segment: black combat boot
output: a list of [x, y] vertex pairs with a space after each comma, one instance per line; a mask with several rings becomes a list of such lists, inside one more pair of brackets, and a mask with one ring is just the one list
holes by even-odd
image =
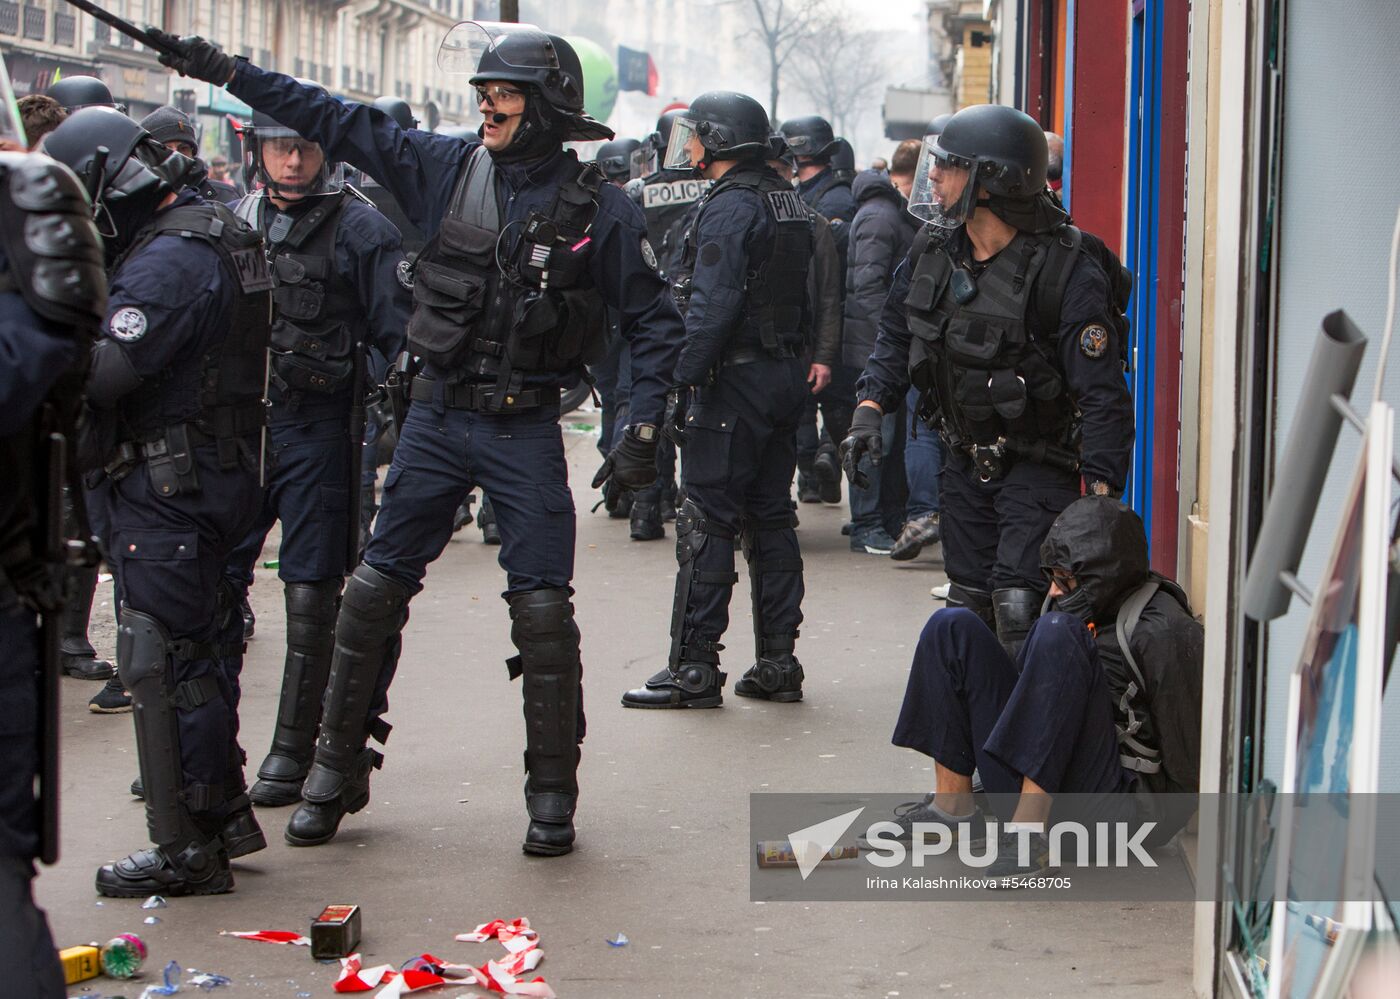
[[[716, 653], [712, 662], [685, 661], [672, 668], [664, 669], [648, 679], [643, 687], [629, 690], [623, 694], [621, 700], [624, 707], [649, 709], [714, 708], [722, 706], [722, 690], [728, 675], [718, 669], [719, 660]], [[697, 651], [694, 655], [705, 654]]]
[[825, 503], [839, 504], [842, 498], [841, 481], [841, 470], [835, 446], [825, 440], [819, 448], [813, 463], [812, 476], [816, 481], [816, 486], [820, 500]]
[[661, 539], [665, 537], [662, 515], [658, 504], [651, 502], [633, 502], [630, 514], [630, 536], [632, 540], [644, 541]]
[[62, 634], [60, 650], [62, 671], [72, 677], [88, 680], [107, 680], [115, 675], [115, 668], [110, 661], [98, 659], [88, 637], [89, 618], [97, 579], [97, 567], [79, 567], [68, 570], [71, 574], [72, 598], [64, 609], [62, 617]]
[[741, 696], [778, 702], [798, 702], [803, 698], [802, 685], [804, 676], [801, 664], [791, 652], [775, 654], [772, 658], [759, 659], [735, 684], [734, 693]]

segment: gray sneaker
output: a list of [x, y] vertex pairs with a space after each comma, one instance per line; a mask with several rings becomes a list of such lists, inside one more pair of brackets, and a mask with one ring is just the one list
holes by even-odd
[[[951, 844], [956, 844], [961, 838], [974, 845], [985, 841], [986, 827], [985, 817], [977, 810], [969, 817], [956, 822], [950, 822], [950, 817], [934, 806], [934, 794], [930, 793], [919, 801], [907, 802], [897, 806], [889, 820], [900, 827], [900, 831], [892, 836], [897, 842], [906, 843], [911, 842], [913, 826], [917, 823], [940, 823], [949, 827], [952, 834]], [[856, 842], [861, 849], [876, 849], [876, 845], [860, 836]], [[884, 839], [890, 838], [887, 833]]]
[[894, 548], [895, 542], [883, 527], [877, 527], [857, 532], [853, 531], [850, 537], [850, 548], [852, 552], [883, 556], [889, 555]]
[[924, 546], [940, 541], [939, 514], [935, 512], [914, 519], [905, 524], [890, 553], [892, 559], [900, 561], [912, 560], [920, 554]]

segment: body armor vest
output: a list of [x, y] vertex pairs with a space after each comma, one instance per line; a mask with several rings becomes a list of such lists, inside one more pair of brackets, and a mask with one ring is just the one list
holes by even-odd
[[[285, 234], [273, 231], [266, 236], [269, 268], [274, 282], [271, 335], [271, 381], [285, 397], [343, 395], [351, 386], [355, 369], [355, 351], [363, 339], [364, 316], [355, 290], [344, 281], [335, 266], [336, 234], [349, 194], [345, 192], [317, 197], [310, 208], [295, 218]], [[259, 233], [270, 202], [261, 192], [244, 198], [238, 205], [237, 215]]]
[[684, 237], [683, 226], [685, 219], [713, 184], [711, 180], [694, 177], [690, 171], [661, 170], [646, 178], [641, 189], [640, 203], [644, 214], [648, 241], [657, 255], [663, 274], [678, 255]]
[[[258, 432], [266, 422], [264, 391], [267, 375], [267, 355], [270, 338], [272, 280], [268, 269], [261, 235], [244, 225], [226, 206], [201, 203], [176, 206], [163, 212], [137, 237], [126, 257], [134, 256], [161, 234], [204, 241], [215, 250], [234, 289], [232, 314], [227, 333], [201, 357], [197, 395], [197, 412], [186, 421], [206, 436], [226, 440]], [[125, 439], [140, 441], [152, 441], [163, 435], [170, 421], [160, 407], [161, 389], [133, 393], [121, 402]]]
[[682, 312], [688, 304], [697, 252], [696, 235], [702, 214], [726, 191], [745, 188], [758, 194], [775, 233], [765, 253], [761, 247], [749, 260], [745, 278], [745, 303], [738, 327], [729, 340], [727, 351], [759, 348], [773, 355], [788, 349], [800, 349], [810, 336], [811, 316], [808, 298], [808, 275], [814, 251], [813, 216], [796, 191], [769, 170], [756, 171], [740, 167], [730, 171], [708, 191], [688, 232], [674, 288]]
[[596, 213], [598, 191], [605, 178], [595, 166], [585, 164], [576, 178], [563, 182], [548, 213], [531, 212], [521, 227], [503, 227], [497, 195], [494, 164], [485, 148], [477, 145], [464, 166], [439, 231], [413, 265], [414, 310], [407, 330], [411, 350], [460, 381], [495, 382], [497, 401], [520, 390], [527, 375], [565, 373], [597, 359], [606, 334], [603, 299], [589, 278], [589, 231]]
[[106, 283], [101, 244], [80, 184], [70, 171], [47, 157], [35, 154], [0, 153], [0, 239], [3, 243], [5, 268], [0, 271], [0, 321], [32, 323], [14, 300], [4, 301], [5, 295], [19, 295], [31, 311], [51, 323], [47, 333], [69, 332], [75, 339], [73, 365], [51, 390], [47, 418], [42, 412], [21, 431], [0, 439], [0, 466], [9, 470], [0, 493], [0, 592], [11, 582], [33, 575], [34, 561], [48, 557], [40, 516], [41, 505], [49, 514], [60, 501], [50, 490], [48, 432], [65, 432], [69, 449], [75, 447], [74, 426], [93, 339], [105, 317]]
[[1076, 414], [1056, 354], [1056, 330], [1045, 331], [1032, 328], [1034, 283], [1046, 258], [1049, 237], [1019, 233], [974, 280], [963, 241], [954, 240], [942, 246], [931, 246], [927, 235], [917, 236], [911, 255], [914, 263], [909, 292], [905, 300], [912, 339], [909, 362], [912, 384], [934, 403], [932, 414], [953, 447], [965, 450], [999, 445], [1027, 455], [1046, 445], [1061, 448], [1069, 444]]

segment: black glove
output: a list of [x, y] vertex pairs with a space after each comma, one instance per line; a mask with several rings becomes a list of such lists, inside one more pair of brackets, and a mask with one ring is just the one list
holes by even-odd
[[686, 441], [685, 424], [692, 390], [687, 385], [670, 388], [667, 394], [662, 427], [662, 433], [678, 447], [683, 446]]
[[657, 477], [656, 457], [657, 443], [655, 428], [651, 428], [652, 439], [648, 441], [641, 439], [636, 428], [629, 426], [624, 432], [622, 440], [609, 454], [592, 481], [593, 488], [600, 488], [611, 476], [617, 485], [633, 490], [640, 490], [654, 483]]
[[862, 489], [870, 488], [869, 478], [859, 468], [862, 457], [868, 455], [872, 466], [878, 467], [882, 459], [882, 414], [875, 407], [858, 405], [854, 412], [847, 437], [842, 441], [839, 449], [843, 468], [848, 479]]
[[184, 76], [223, 86], [231, 82], [236, 60], [224, 52], [221, 47], [198, 36], [188, 36], [178, 39], [162, 32], [164, 41], [173, 44], [179, 53], [162, 53], [158, 58], [159, 62]]

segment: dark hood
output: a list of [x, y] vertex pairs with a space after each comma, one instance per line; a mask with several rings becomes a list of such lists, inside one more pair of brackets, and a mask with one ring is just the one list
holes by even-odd
[[852, 195], [859, 204], [871, 198], [884, 197], [897, 204], [901, 204], [903, 199], [886, 174], [873, 170], [859, 172], [852, 182]]
[[1100, 621], [1110, 618], [1127, 595], [1147, 580], [1149, 571], [1148, 545], [1142, 520], [1131, 508], [1107, 496], [1087, 496], [1079, 499], [1064, 510], [1052, 525], [1041, 547], [1042, 570], [1060, 569], [1071, 573], [1086, 592]]

